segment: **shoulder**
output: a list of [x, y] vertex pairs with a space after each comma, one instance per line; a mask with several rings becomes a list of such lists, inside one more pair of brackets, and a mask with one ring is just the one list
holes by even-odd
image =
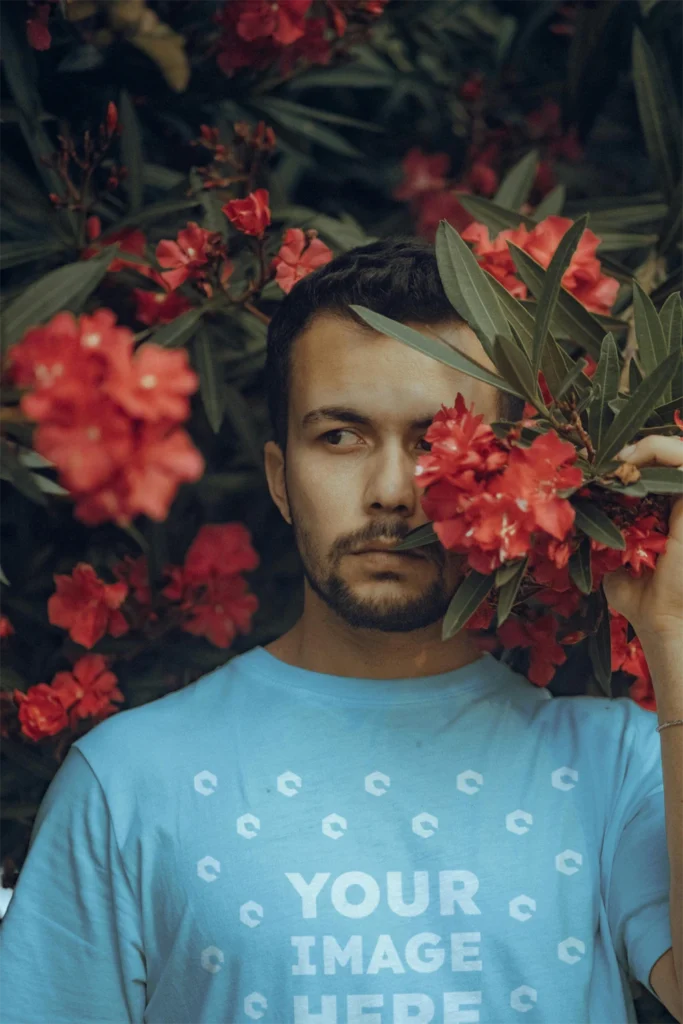
[[228, 662], [187, 686], [142, 705], [120, 711], [100, 723], [72, 744], [80, 751], [103, 784], [110, 778], [130, 776], [137, 766], [144, 766], [146, 773], [158, 768], [165, 771], [173, 754], [181, 758], [206, 741], [209, 735], [229, 718], [231, 701], [234, 695], [237, 674], [232, 662]]

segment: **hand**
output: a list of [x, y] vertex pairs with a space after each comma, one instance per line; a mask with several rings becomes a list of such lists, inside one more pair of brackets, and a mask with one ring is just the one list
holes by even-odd
[[[623, 568], [604, 577], [604, 587], [609, 605], [628, 619], [641, 641], [647, 638], [652, 641], [672, 639], [679, 644], [683, 641], [683, 498], [678, 498], [673, 505], [669, 521], [669, 537], [665, 553], [659, 556], [655, 570], [635, 579]], [[652, 435], [623, 449], [618, 458], [635, 466], [657, 465], [683, 468], [683, 438], [659, 435]]]

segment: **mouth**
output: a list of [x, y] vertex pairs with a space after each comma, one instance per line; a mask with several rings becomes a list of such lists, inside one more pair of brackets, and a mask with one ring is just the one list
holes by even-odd
[[396, 558], [402, 557], [423, 560], [425, 556], [420, 551], [396, 551], [392, 548], [384, 547], [378, 547], [374, 548], [368, 548], [352, 553], [358, 555], [379, 555], [388, 556]]

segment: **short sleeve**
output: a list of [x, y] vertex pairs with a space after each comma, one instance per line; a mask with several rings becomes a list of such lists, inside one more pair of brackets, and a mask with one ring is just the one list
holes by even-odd
[[610, 874], [607, 895], [607, 914], [617, 957], [624, 968], [656, 997], [649, 981], [649, 973], [656, 962], [672, 945], [669, 910], [670, 869], [666, 835], [664, 795], [660, 737], [656, 730], [657, 718], [655, 713], [644, 709], [628, 698], [620, 698], [627, 703], [624, 732], [620, 737], [615, 800], [606, 833], [605, 847], [610, 860]]
[[38, 811], [28, 849], [10, 904], [0, 926], [0, 1023], [5, 1024], [121, 1024], [143, 1021], [145, 1005], [145, 964], [138, 910], [124, 870], [103, 789], [85, 756], [73, 745], [49, 786]]

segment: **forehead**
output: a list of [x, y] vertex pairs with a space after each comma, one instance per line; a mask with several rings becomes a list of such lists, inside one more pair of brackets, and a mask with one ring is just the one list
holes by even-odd
[[[383, 422], [406, 422], [429, 411], [436, 414], [441, 404], [452, 405], [458, 391], [480, 411], [495, 418], [498, 391], [411, 348], [397, 340], [362, 327], [349, 319], [324, 314], [315, 318], [295, 341], [291, 355], [289, 399], [289, 422], [296, 430], [301, 428], [303, 417], [315, 408], [328, 405], [344, 405]], [[467, 325], [453, 323], [431, 326], [410, 323], [412, 327], [432, 336], [437, 335], [456, 348], [494, 370], [475, 334]]]

